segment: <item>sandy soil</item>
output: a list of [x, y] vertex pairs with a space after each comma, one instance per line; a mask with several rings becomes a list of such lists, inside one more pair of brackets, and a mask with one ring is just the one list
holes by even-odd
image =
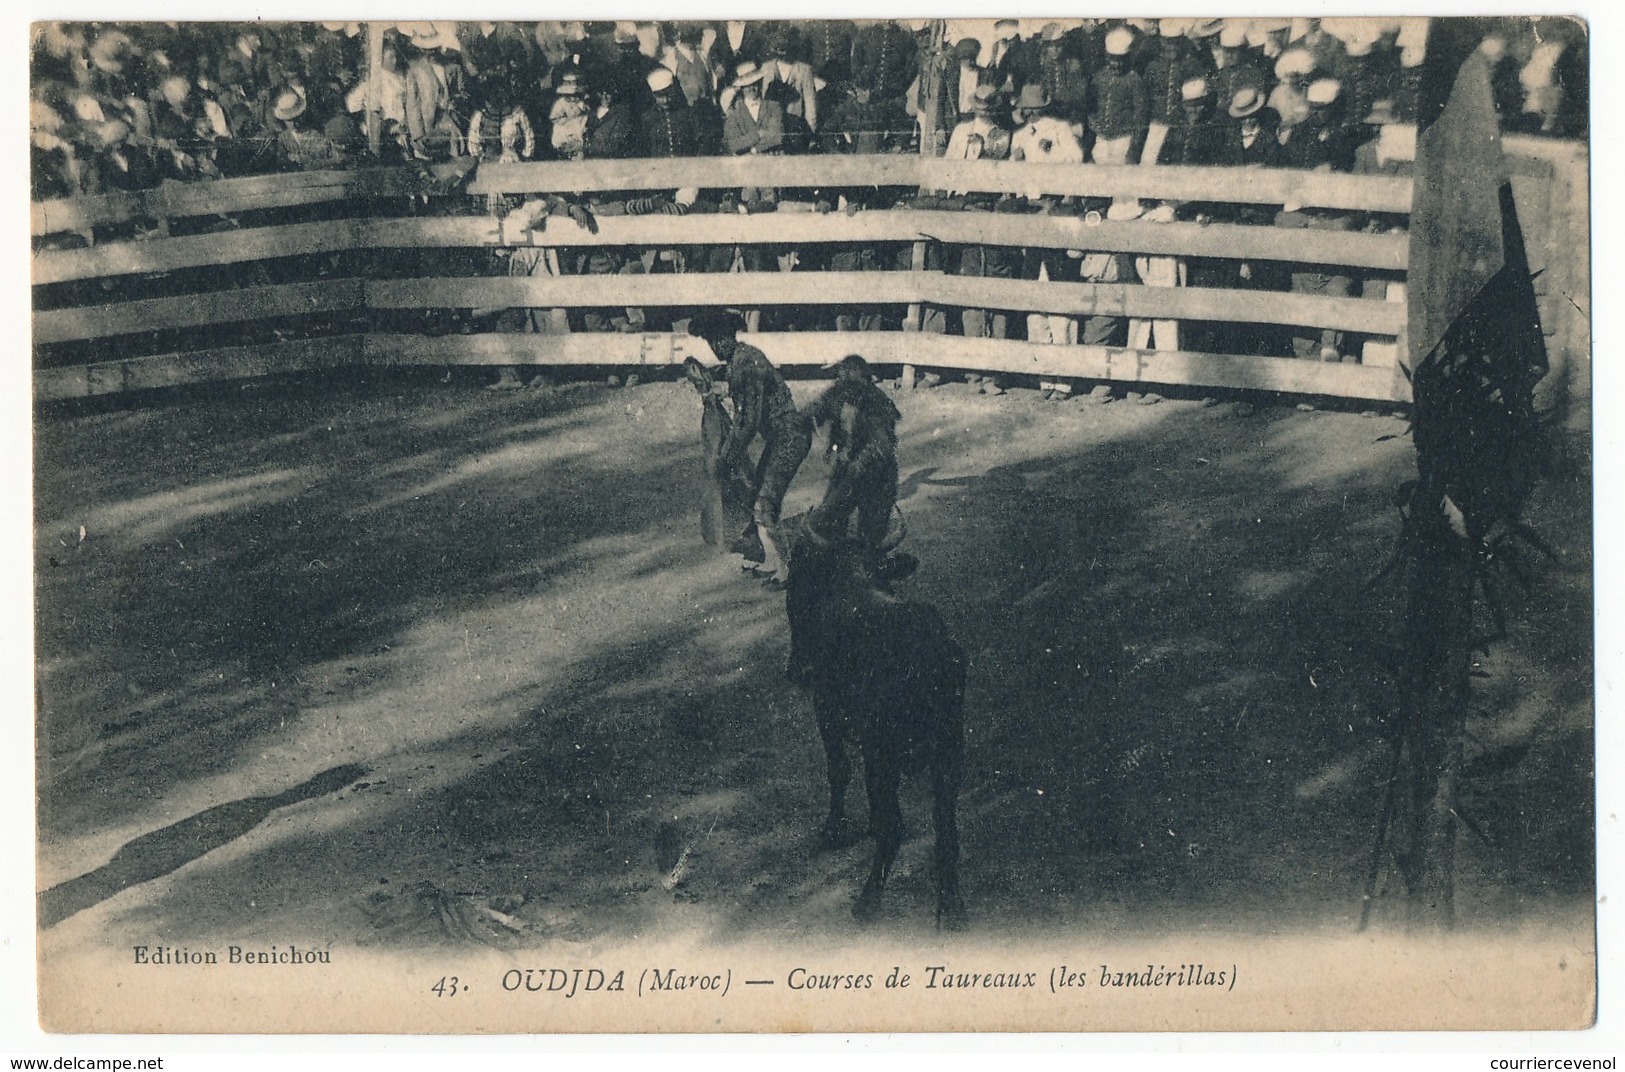
[[[816, 854], [823, 763], [807, 700], [784, 682], [784, 603], [698, 540], [698, 399], [677, 382], [489, 392], [472, 376], [446, 386], [426, 378], [251, 383], [46, 415], [36, 424], [41, 948], [134, 942], [534, 943], [672, 935], [731, 937], [848, 930], [868, 847]], [[1411, 474], [1411, 445], [1397, 416], [1178, 400], [1050, 403], [1023, 389], [995, 399], [956, 384], [901, 395], [903, 503], [921, 570], [906, 589], [939, 605], [971, 656], [963, 877], [974, 931], [1187, 927], [1352, 927], [1380, 803], [1394, 660], [1394, 584], [1366, 587], [1394, 548], [1394, 490]], [[1510, 631], [1480, 659], [1464, 806], [1476, 830], [1461, 839], [1459, 908], [1467, 923], [1513, 924], [1589, 901], [1593, 872], [1589, 470], [1582, 464], [1544, 486], [1529, 515], [1563, 560], [1539, 564], [1531, 591], [1509, 590]], [[876, 932], [901, 939], [930, 930], [929, 803], [920, 785], [904, 798], [910, 832]], [[655, 863], [655, 832], [670, 821], [691, 853], [682, 882], [667, 890]], [[809, 460], [786, 510], [815, 502], [824, 472]], [[1392, 877], [1377, 922], [1399, 919]]]

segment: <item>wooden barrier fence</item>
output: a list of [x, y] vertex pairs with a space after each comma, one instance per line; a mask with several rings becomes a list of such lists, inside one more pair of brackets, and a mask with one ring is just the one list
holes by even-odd
[[[1408, 252], [1405, 234], [1188, 223], [1087, 222], [1081, 217], [917, 208], [825, 213], [784, 209], [767, 215], [599, 216], [596, 235], [559, 215], [523, 232], [484, 212], [487, 199], [557, 192], [666, 191], [679, 187], [775, 186], [788, 203], [802, 190], [880, 187], [1335, 209], [1403, 218], [1411, 204], [1409, 179], [1252, 169], [1037, 165], [885, 155], [483, 164], [465, 186], [432, 199], [467, 215], [423, 214], [426, 179], [410, 169], [307, 173], [168, 185], [152, 191], [33, 204], [37, 401], [352, 364], [656, 365], [680, 361], [694, 343], [681, 333], [432, 335], [400, 330], [398, 313], [428, 309], [771, 306], [896, 306], [908, 310], [903, 331], [760, 333], [749, 337], [779, 363], [804, 365], [856, 350], [881, 363], [1128, 383], [1199, 385], [1393, 401], [1409, 397], [1394, 355], [1401, 352], [1406, 310], [1402, 302], [1269, 291], [965, 277], [926, 268], [932, 243], [1071, 250], [1323, 265], [1354, 277], [1402, 281]], [[1310, 360], [966, 338], [916, 330], [926, 307], [1336, 329], [1392, 345], [1368, 347], [1363, 363], [1325, 364]], [[908, 270], [617, 275], [413, 275], [414, 251], [515, 249], [879, 246], [910, 252]], [[236, 326], [314, 318], [326, 335], [225, 343]], [[319, 278], [230, 277], [252, 266], [287, 264], [289, 258], [327, 258], [340, 267]], [[179, 349], [134, 353], [131, 339], [169, 339], [190, 330]]]

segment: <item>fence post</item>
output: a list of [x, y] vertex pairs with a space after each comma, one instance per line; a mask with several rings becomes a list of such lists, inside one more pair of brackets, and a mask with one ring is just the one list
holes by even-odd
[[[923, 320], [923, 304], [919, 302], [909, 303], [903, 328], [905, 332], [918, 332], [922, 330]], [[910, 270], [914, 273], [924, 272], [927, 260], [927, 241], [918, 239], [912, 244]]]

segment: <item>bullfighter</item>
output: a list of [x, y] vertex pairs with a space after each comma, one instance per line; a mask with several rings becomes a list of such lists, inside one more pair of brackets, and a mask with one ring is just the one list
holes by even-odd
[[787, 489], [812, 446], [813, 422], [799, 411], [781, 374], [758, 348], [738, 341], [736, 335], [745, 327], [741, 315], [726, 311], [699, 315], [690, 322], [689, 333], [704, 339], [725, 367], [734, 411], [732, 425], [722, 445], [717, 462], [719, 479], [744, 463], [751, 443], [760, 435], [764, 445], [752, 480], [755, 492], [753, 519], [765, 556], [756, 572], [768, 575], [768, 586], [781, 590], [788, 577], [788, 567], [776, 543], [775, 533]]

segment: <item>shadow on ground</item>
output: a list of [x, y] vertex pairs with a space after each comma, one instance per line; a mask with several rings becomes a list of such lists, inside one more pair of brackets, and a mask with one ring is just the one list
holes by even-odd
[[[697, 540], [698, 401], [678, 384], [505, 393], [383, 380], [206, 392], [126, 412], [61, 414], [38, 425], [37, 532], [42, 923], [164, 938], [311, 936], [338, 942], [515, 944], [683, 933], [725, 938], [845, 930], [866, 847], [814, 854], [823, 762], [805, 699], [784, 682], [783, 600], [746, 580]], [[970, 653], [969, 768], [961, 804], [967, 892], [975, 925], [986, 928], [1351, 925], [1378, 811], [1391, 689], [1394, 591], [1365, 587], [1387, 558], [1397, 527], [1391, 499], [1411, 460], [1398, 420], [1264, 408], [1049, 404], [1021, 391], [997, 400], [951, 386], [905, 396], [902, 459], [911, 548], [924, 563], [909, 592], [939, 605]], [[1569, 557], [1514, 607], [1511, 633], [1483, 658], [1473, 730], [1473, 824], [1461, 860], [1463, 914], [1502, 921], [1587, 895], [1592, 884], [1589, 491], [1583, 483], [1546, 488], [1536, 516]], [[920, 790], [904, 804], [910, 829], [880, 929], [909, 935], [930, 929], [929, 813]], [[682, 880], [670, 888], [654, 864], [656, 831], [675, 827], [690, 857]], [[367, 768], [328, 790], [292, 798], [284, 787], [351, 765]], [[789, 506], [816, 497], [823, 474], [809, 461]]]

